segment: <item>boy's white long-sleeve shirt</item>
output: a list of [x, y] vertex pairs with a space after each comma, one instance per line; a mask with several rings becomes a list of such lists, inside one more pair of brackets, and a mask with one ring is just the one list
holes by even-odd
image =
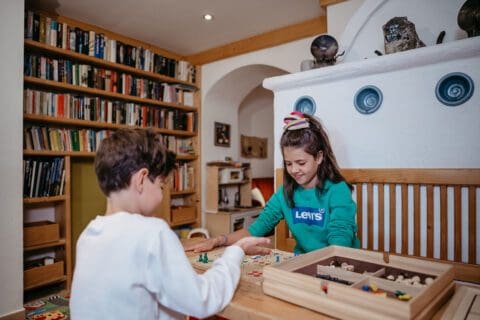
[[76, 260], [70, 300], [70, 312], [73, 320], [97, 319], [180, 319], [187, 315], [202, 318], [219, 312], [231, 301], [240, 277], [240, 264], [245, 253], [238, 245], [228, 247], [222, 257], [215, 261], [211, 269], [200, 275], [196, 273], [185, 254], [182, 246], [176, 235], [162, 219], [123, 212], [119, 212], [112, 215], [96, 217], [82, 233], [77, 242]]

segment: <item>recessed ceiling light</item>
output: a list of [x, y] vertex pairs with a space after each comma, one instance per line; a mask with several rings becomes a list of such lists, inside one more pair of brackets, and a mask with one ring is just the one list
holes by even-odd
[[203, 19], [206, 21], [210, 21], [214, 19], [212, 18], [214, 18], [212, 14], [207, 14], [209, 13], [203, 15]]

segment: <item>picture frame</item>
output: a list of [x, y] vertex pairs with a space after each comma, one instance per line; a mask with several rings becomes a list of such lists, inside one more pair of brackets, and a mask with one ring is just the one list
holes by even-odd
[[214, 144], [215, 146], [226, 147], [230, 147], [230, 124], [222, 123], [218, 122], [214, 122]]
[[261, 158], [265, 159], [268, 155], [268, 139], [259, 137], [251, 136], [241, 135], [241, 141], [240, 139], [241, 149], [241, 156], [245, 158]]

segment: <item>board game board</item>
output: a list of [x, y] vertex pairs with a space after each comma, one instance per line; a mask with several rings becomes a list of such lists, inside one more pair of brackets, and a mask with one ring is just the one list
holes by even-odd
[[[263, 269], [265, 266], [274, 265], [290, 260], [294, 256], [293, 253], [282, 251], [273, 248], [271, 254], [262, 256], [261, 255], [251, 256], [245, 256], [241, 266], [241, 282], [245, 282], [259, 286], [258, 289], [261, 290], [261, 285], [263, 281]], [[222, 247], [208, 252], [199, 254], [189, 255], [189, 259], [193, 267], [199, 270], [206, 271], [212, 266], [213, 262], [223, 254], [225, 247]], [[207, 261], [205, 261], [205, 255], [206, 253]]]
[[264, 293], [341, 319], [430, 319], [452, 294], [454, 286], [453, 280], [454, 271], [451, 265], [394, 255], [385, 255], [378, 252], [333, 246], [295, 257], [284, 262], [265, 267], [263, 271], [264, 280], [262, 285]]

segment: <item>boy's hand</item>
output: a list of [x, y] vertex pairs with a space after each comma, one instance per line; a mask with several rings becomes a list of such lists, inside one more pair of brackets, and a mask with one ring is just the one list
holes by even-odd
[[209, 251], [213, 249], [219, 245], [218, 242], [217, 238], [210, 238], [198, 243], [185, 246], [184, 249], [186, 251], [193, 251], [196, 253]]
[[233, 244], [239, 246], [242, 248], [246, 255], [263, 255], [270, 254], [271, 250], [271, 249], [263, 247], [261, 246], [270, 244], [270, 239], [265, 237], [253, 237], [249, 236], [251, 237], [245, 237], [237, 241], [237, 242]]

